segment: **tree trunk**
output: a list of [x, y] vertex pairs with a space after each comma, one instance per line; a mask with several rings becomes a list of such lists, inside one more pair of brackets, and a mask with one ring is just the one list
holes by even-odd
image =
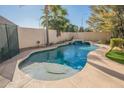
[[61, 33], [58, 29], [57, 32], [57, 37], [61, 36]]
[[46, 45], [49, 45], [49, 39], [48, 26], [48, 14], [49, 10], [48, 9], [48, 5], [45, 5], [45, 9], [46, 19]]

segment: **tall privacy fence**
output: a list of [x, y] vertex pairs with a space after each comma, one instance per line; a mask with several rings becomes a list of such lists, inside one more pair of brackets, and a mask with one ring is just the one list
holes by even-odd
[[12, 25], [0, 24], [0, 62], [1, 62], [16, 55], [18, 52], [19, 54], [19, 48], [18, 39], [17, 26], [16, 25]]
[[[22, 48], [33, 47], [38, 46], [38, 41], [39, 43], [39, 45], [42, 46], [46, 45], [46, 33], [44, 29], [39, 29], [29, 28], [25, 28], [19, 27], [18, 30], [19, 44], [20, 50]], [[57, 35], [55, 34], [57, 34], [55, 30], [49, 30], [49, 42], [50, 44], [54, 44], [60, 42], [70, 40], [73, 36], [70, 32], [66, 32], [65, 34], [65, 32], [61, 33], [61, 36], [57, 37]]]
[[[86, 41], [97, 41], [102, 40], [100, 41], [105, 40], [103, 41], [108, 40], [109, 40], [111, 36], [110, 37], [110, 33], [104, 32], [74, 32], [76, 33], [72, 32], [63, 32], [62, 31], [61, 36], [57, 37], [56, 34], [57, 34], [55, 30], [49, 30], [49, 41], [51, 44], [58, 43], [64, 41], [71, 40], [72, 38], [74, 39], [78, 39]], [[44, 46], [46, 43], [46, 33], [44, 29], [39, 29], [29, 28], [25, 28], [19, 27], [18, 30], [19, 44], [19, 48], [25, 48], [38, 46], [38, 44], [42, 46]]]

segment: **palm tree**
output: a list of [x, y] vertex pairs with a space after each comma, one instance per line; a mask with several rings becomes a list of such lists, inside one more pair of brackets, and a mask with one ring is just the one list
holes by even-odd
[[43, 19], [42, 24], [45, 28], [46, 26], [46, 34], [47, 40], [46, 45], [50, 44], [49, 43], [49, 37], [48, 30], [49, 28], [53, 28], [53, 29], [57, 30], [57, 36], [59, 35], [58, 32], [59, 33], [61, 29], [60, 28], [62, 27], [59, 25], [66, 21], [68, 20], [65, 19], [65, 20], [63, 20], [60, 19], [64, 19], [65, 16], [67, 15], [67, 11], [64, 9], [59, 5], [45, 5], [44, 9], [44, 13], [45, 15], [41, 17], [42, 21]]
[[62, 34], [59, 32], [64, 31], [65, 31], [66, 28], [68, 23], [69, 23], [69, 20], [61, 16], [58, 17], [50, 19], [49, 24], [49, 28], [52, 29], [56, 30], [57, 32], [57, 36], [60, 36]]

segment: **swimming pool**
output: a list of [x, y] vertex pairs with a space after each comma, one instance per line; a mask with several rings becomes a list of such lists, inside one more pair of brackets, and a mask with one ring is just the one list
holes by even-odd
[[91, 51], [95, 50], [97, 47], [94, 45], [92, 45], [88, 42], [76, 41], [71, 43], [70, 43], [66, 45], [60, 46], [58, 48], [42, 51], [35, 52], [33, 53], [27, 58], [22, 62], [19, 64], [19, 68], [25, 73], [31, 76], [32, 78], [40, 80], [56, 80], [64, 78], [69, 77], [82, 70], [84, 67], [87, 61], [87, 54]]

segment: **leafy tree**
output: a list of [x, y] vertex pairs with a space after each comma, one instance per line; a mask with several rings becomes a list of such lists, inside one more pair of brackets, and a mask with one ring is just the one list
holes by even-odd
[[74, 25], [69, 23], [66, 27], [65, 31], [68, 32], [77, 32], [78, 30], [78, 26]]
[[101, 6], [91, 6], [91, 10], [92, 12], [90, 17], [88, 21], [86, 22], [89, 24], [90, 28], [94, 29], [96, 31], [101, 31], [112, 32], [112, 36], [115, 37], [119, 37], [124, 38], [124, 25], [123, 27], [124, 21], [124, 6], [118, 6], [112, 5], [114, 6], [110, 5], [112, 6], [108, 5], [110, 6], [104, 5], [105, 6], [101, 5], [103, 6], [99, 5]]
[[87, 28], [84, 29], [85, 32], [93, 32], [93, 30], [87, 27]]
[[112, 19], [113, 23], [117, 24], [115, 25], [115, 29], [113, 31], [113, 37], [117, 37], [124, 38], [124, 6], [120, 5], [121, 6], [107, 6], [110, 8], [114, 11], [114, 16], [115, 14], [113, 21]]

